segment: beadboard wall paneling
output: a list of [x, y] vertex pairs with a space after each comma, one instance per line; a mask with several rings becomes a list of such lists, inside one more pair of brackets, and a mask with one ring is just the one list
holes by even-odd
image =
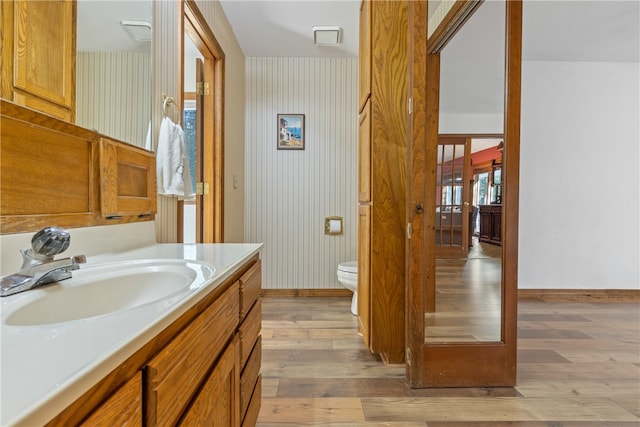
[[141, 52], [77, 52], [76, 120], [77, 124], [88, 129], [95, 129], [99, 132], [112, 137], [144, 148], [149, 125], [150, 114], [151, 66], [150, 54]]
[[[199, 0], [195, 2], [225, 53], [225, 104], [224, 145], [225, 160], [224, 229], [225, 241], [244, 242], [243, 230], [244, 190], [242, 183], [244, 172], [244, 56], [223, 11], [219, 1]], [[182, 51], [180, 33], [181, 24], [180, 1], [154, 1], [154, 28], [161, 28], [163, 31], [154, 31], [154, 66], [152, 104], [154, 139], [156, 144], [160, 123], [163, 117], [162, 106], [162, 93], [174, 97], [178, 102], [182, 97], [180, 86], [180, 58]], [[159, 196], [156, 218], [156, 234], [158, 242], [177, 242], [177, 198]], [[234, 175], [238, 178], [239, 184], [233, 187]]]
[[[312, 289], [341, 287], [336, 278], [337, 265], [342, 262], [356, 259], [357, 241], [357, 58], [262, 58], [246, 58], [245, 189], [245, 237], [247, 241], [265, 243], [262, 253], [263, 267], [263, 287], [267, 289]], [[277, 113], [305, 114], [305, 150], [277, 150]], [[324, 235], [324, 217], [335, 215], [343, 217], [344, 234], [336, 236]]]
[[[163, 104], [162, 93], [166, 94], [177, 99], [181, 98], [180, 85], [180, 56], [182, 51], [180, 44], [180, 3], [172, 1], [155, 1], [153, 9], [153, 27], [162, 29], [162, 31], [153, 31], [153, 91], [152, 95], [153, 133], [154, 146], [157, 146], [157, 139], [160, 125], [163, 115]], [[157, 202], [156, 227], [156, 240], [160, 243], [177, 242], [177, 199], [158, 195]]]

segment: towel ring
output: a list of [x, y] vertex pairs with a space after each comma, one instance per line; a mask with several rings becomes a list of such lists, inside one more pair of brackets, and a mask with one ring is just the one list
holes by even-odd
[[166, 118], [168, 115], [167, 107], [168, 105], [172, 105], [176, 110], [179, 115], [180, 111], [180, 110], [175, 102], [174, 98], [170, 97], [165, 94], [162, 95], [163, 99], [163, 113]]

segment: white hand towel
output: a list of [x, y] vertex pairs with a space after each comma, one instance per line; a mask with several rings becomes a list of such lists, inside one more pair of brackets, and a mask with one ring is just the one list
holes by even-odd
[[147, 132], [145, 140], [145, 144], [144, 148], [149, 151], [153, 151], [151, 136], [152, 129], [151, 128], [151, 121], [149, 121], [148, 129]]
[[193, 194], [184, 140], [184, 132], [180, 125], [176, 124], [169, 118], [165, 117], [161, 123], [158, 140], [158, 145], [156, 155], [156, 166], [158, 194], [165, 195], [175, 195], [181, 197], [191, 197]]

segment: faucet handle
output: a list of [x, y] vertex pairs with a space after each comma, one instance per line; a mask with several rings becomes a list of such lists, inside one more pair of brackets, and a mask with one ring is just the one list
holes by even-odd
[[69, 232], [59, 227], [54, 226], [50, 227], [47, 227], [35, 233], [31, 240], [31, 244], [33, 252], [46, 257], [52, 257], [65, 251], [69, 247], [70, 241], [70, 236]]

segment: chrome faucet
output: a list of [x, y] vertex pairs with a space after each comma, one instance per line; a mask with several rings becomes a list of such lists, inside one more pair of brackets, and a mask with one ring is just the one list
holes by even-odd
[[67, 231], [59, 227], [48, 227], [36, 232], [31, 241], [31, 248], [20, 250], [23, 257], [23, 263], [20, 271], [11, 275], [2, 277], [0, 287], [0, 297], [11, 295], [38, 287], [47, 284], [67, 279], [73, 276], [71, 271], [79, 269], [79, 264], [86, 263], [86, 257], [82, 255], [54, 260], [54, 256], [65, 251], [70, 245], [70, 236]]

